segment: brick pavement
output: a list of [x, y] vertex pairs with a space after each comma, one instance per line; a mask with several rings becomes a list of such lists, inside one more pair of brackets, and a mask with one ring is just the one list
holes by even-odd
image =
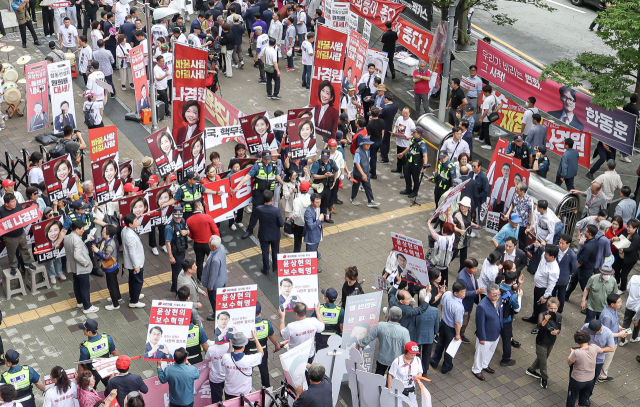
[[[550, 358], [550, 386], [545, 390], [540, 388], [538, 382], [523, 373], [535, 356], [534, 337], [528, 333], [532, 326], [517, 320], [514, 325], [514, 337], [524, 345], [513, 353], [517, 366], [504, 368], [497, 365], [501, 351], [499, 347], [494, 358], [496, 375], [487, 375], [487, 381], [479, 382], [470, 372], [473, 355], [473, 344], [463, 346], [455, 362], [454, 370], [446, 376], [430, 371], [429, 376], [433, 381], [428, 385], [436, 405], [455, 406], [488, 406], [563, 405], [568, 381], [568, 370], [565, 360], [572, 342], [572, 331], [582, 325], [583, 318], [578, 309], [578, 293], [565, 309], [565, 327]], [[343, 205], [337, 208], [336, 223], [319, 247], [323, 254], [320, 264], [324, 272], [319, 276], [321, 287], [341, 287], [345, 267], [356, 264], [360, 270], [365, 290], [370, 291], [376, 274], [380, 273], [391, 245], [389, 233], [394, 230], [426, 241], [426, 213], [433, 209], [432, 203], [402, 211], [410, 202], [396, 193], [404, 187], [390, 170], [394, 166], [380, 166], [380, 178], [373, 183], [374, 194], [381, 203], [379, 209]], [[78, 355], [78, 345], [84, 338], [75, 325], [86, 317], [75, 308], [71, 284], [68, 280], [34, 295], [0, 300], [5, 323], [0, 329], [6, 349], [15, 348], [22, 354], [22, 362], [45, 374], [56, 364], [69, 368]], [[292, 87], [281, 102], [266, 100], [263, 89], [256, 85], [257, 73], [248, 63], [246, 69], [235, 72], [233, 80], [221, 77], [223, 97], [246, 114], [265, 109], [270, 111], [304, 106], [308, 95], [299, 88], [300, 70], [283, 74], [283, 88]], [[259, 273], [261, 258], [251, 240], [239, 240], [242, 230], [230, 231], [224, 224], [221, 229], [224, 243], [229, 251], [230, 286], [259, 282], [259, 299], [262, 303], [264, 316], [277, 323], [275, 297], [266, 295], [277, 280], [275, 275], [263, 276]], [[136, 355], [141, 353], [149, 309], [130, 309], [126, 306], [115, 312], [105, 312], [105, 280], [91, 277], [93, 297], [102, 311], [89, 316], [99, 320], [101, 332], [112, 334], [121, 353]], [[640, 391], [635, 357], [640, 351], [637, 343], [618, 349], [610, 372], [617, 380], [596, 387], [592, 406], [639, 405]], [[166, 274], [169, 270], [163, 251], [157, 258], [146, 248], [144, 302], [150, 304], [151, 299], [170, 299]], [[0, 133], [0, 146], [15, 156], [22, 147], [35, 151], [32, 135], [26, 134], [26, 118], [15, 118], [7, 121], [7, 128]], [[145, 153], [135, 146], [140, 144], [132, 134], [120, 131], [119, 136], [122, 158], [134, 158], [138, 164]], [[492, 248], [489, 234], [483, 232], [472, 243], [469, 254], [481, 262]], [[138, 361], [133, 364], [132, 372], [148, 377], [155, 376], [155, 364]], [[522, 316], [527, 314], [532, 305], [532, 283], [529, 277], [525, 284]], [[275, 385], [283, 378], [280, 365], [271, 352], [270, 372]], [[118, 92], [119, 101], [110, 101], [133, 108], [133, 91]], [[420, 202], [431, 202], [433, 190], [429, 184], [421, 189]], [[225, 163], [232, 153], [232, 144], [218, 147]], [[107, 117], [106, 124], [114, 123], [122, 128], [122, 117]], [[386, 82], [397, 95], [402, 92], [396, 85], [400, 80]], [[200, 316], [207, 316], [211, 308], [206, 300]], [[214, 329], [212, 322], [205, 322], [205, 330], [211, 335]], [[27, 51], [35, 56], [43, 57], [30, 45]], [[452, 279], [459, 262], [454, 261], [450, 271]], [[473, 319], [467, 335], [473, 340]], [[12, 56], [11, 61], [24, 54], [21, 49]], [[283, 252], [291, 251], [291, 247], [283, 241]], [[589, 184], [581, 177], [579, 187]], [[254, 388], [258, 388], [259, 380], [254, 376]], [[76, 94], [80, 96], [82, 89], [76, 85]], [[464, 60], [465, 55], [457, 55], [457, 61]], [[348, 192], [339, 192], [343, 200]], [[121, 279], [120, 283], [126, 287], [126, 279]]]

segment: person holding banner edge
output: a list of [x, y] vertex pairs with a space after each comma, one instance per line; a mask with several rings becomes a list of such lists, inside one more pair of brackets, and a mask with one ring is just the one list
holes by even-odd
[[267, 338], [273, 343], [276, 353], [281, 349], [280, 345], [275, 337], [275, 332], [270, 321], [262, 318], [261, 313], [262, 309], [259, 301], [256, 301], [256, 308], [255, 325], [256, 339], [253, 338], [249, 339], [249, 343], [245, 349], [245, 355], [252, 355], [258, 353], [256, 341], [260, 344], [264, 352], [261, 364], [258, 366], [261, 377], [261, 383], [263, 387], [270, 387], [270, 383], [268, 363], [268, 355]]
[[160, 209], [164, 208], [170, 205], [173, 205], [179, 202], [182, 204], [183, 210], [183, 214], [185, 221], [194, 213], [193, 203], [202, 200], [202, 194], [208, 194], [221, 195], [221, 191], [214, 191], [203, 187], [201, 183], [196, 178], [194, 172], [189, 171], [185, 175], [185, 181], [176, 192], [173, 198], [161, 205]]

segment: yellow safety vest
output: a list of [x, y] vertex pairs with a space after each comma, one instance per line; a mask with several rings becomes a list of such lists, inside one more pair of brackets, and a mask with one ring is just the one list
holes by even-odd
[[[408, 162], [417, 165], [423, 163], [422, 154], [420, 150], [421, 145], [425, 143], [424, 139], [420, 138], [418, 139], [412, 138], [410, 144], [410, 148], [408, 154]], [[417, 142], [413, 140], [418, 140]], [[413, 160], [415, 156], [415, 161]]]
[[185, 212], [192, 212], [192, 206], [189, 204], [202, 199], [202, 194], [200, 188], [200, 184], [194, 184], [195, 192], [191, 193], [186, 183], [185, 183], [180, 186], [183, 192], [183, 197], [182, 202], [184, 203], [183, 210]]
[[187, 345], [186, 346], [189, 353], [189, 357], [187, 358], [197, 357], [203, 349], [199, 341], [200, 336], [199, 334], [200, 330], [199, 326], [194, 324], [193, 328], [190, 329], [188, 333]]
[[341, 310], [341, 307], [337, 306], [333, 308], [329, 308], [325, 306], [327, 304], [323, 304], [320, 308], [320, 314], [325, 325], [325, 330], [320, 334], [325, 335], [336, 335], [339, 331], [339, 318]]
[[440, 177], [437, 187], [441, 188], [446, 190], [452, 186], [452, 180], [448, 176], [450, 169], [455, 166], [449, 161], [447, 166], [443, 167], [442, 163], [438, 160], [437, 169], [437, 173]]
[[[84, 218], [84, 231], [87, 232], [90, 228], [92, 224], [90, 217], [91, 216], [86, 215]], [[81, 220], [79, 216], [73, 211], [69, 212], [69, 216], [72, 222], [73, 222], [77, 220]]]
[[2, 377], [7, 384], [13, 385], [16, 390], [18, 391], [27, 389], [31, 389], [32, 385], [30, 381], [30, 372], [28, 366], [22, 366], [22, 369], [20, 371], [13, 373], [6, 372], [2, 374]]
[[108, 335], [101, 335], [101, 337], [99, 340], [91, 342], [87, 340], [81, 345], [88, 350], [89, 354], [89, 358], [92, 359], [103, 357], [109, 355], [109, 350]]
[[262, 161], [257, 163], [258, 167], [258, 172], [255, 177], [254, 189], [262, 191], [267, 190], [274, 190], [275, 186], [277, 170], [277, 166], [275, 163], [271, 163], [272, 169], [270, 172], [266, 172], [266, 167]]

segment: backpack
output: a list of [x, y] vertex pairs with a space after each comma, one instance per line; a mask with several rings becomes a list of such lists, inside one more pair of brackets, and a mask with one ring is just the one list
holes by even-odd
[[59, 140], [58, 141], [54, 147], [49, 150], [49, 154], [52, 159], [61, 157], [64, 155], [68, 153], [66, 146], [66, 143], [71, 140], [65, 139], [64, 138]]
[[92, 102], [88, 109], [84, 110], [83, 109], [84, 117], [84, 123], [90, 128], [94, 126], [95, 126], [95, 120], [92, 115], [92, 107], [93, 103]]
[[350, 151], [352, 155], [355, 155], [356, 151], [359, 146], [358, 141], [358, 137], [364, 137], [364, 135], [368, 133], [366, 133], [366, 128], [364, 128], [357, 132], [353, 137], [352, 143], [350, 147]]

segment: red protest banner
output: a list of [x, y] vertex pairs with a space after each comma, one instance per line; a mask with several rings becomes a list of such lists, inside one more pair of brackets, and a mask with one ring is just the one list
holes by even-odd
[[201, 134], [185, 142], [182, 147], [183, 170], [185, 174], [188, 172], [193, 172], [204, 176], [206, 160], [205, 142], [204, 133]]
[[180, 147], [187, 141], [203, 132], [205, 127], [205, 114], [204, 110], [206, 83], [207, 51], [193, 48], [177, 43], [174, 49], [174, 69], [172, 106], [173, 118], [173, 132], [176, 143]]
[[93, 180], [95, 188], [96, 197], [98, 205], [108, 202], [110, 202], [123, 196], [123, 188], [122, 181], [119, 176], [119, 166], [117, 161], [112, 158], [107, 157], [94, 161], [92, 158], [91, 167]]
[[319, 25], [317, 29], [315, 52], [315, 56], [310, 94], [310, 101], [309, 106], [313, 109], [315, 126], [318, 133], [323, 137], [334, 138], [338, 123], [341, 85], [343, 74], [343, 63], [347, 38], [347, 34]]
[[219, 222], [233, 218], [233, 212], [247, 206], [251, 201], [252, 194], [251, 183], [244, 184], [235, 194], [231, 194], [231, 190], [250, 170], [250, 166], [232, 175], [231, 177], [212, 182], [204, 183], [202, 187], [216, 191], [222, 192], [220, 195], [206, 194], [205, 199], [205, 212], [213, 218], [215, 222]]
[[90, 129], [88, 133], [90, 149], [90, 158], [92, 162], [105, 158], [117, 158], [118, 154], [118, 148], [117, 127], [113, 124], [112, 126]]
[[240, 117], [244, 116], [243, 113], [210, 90], [206, 88], [205, 109], [205, 118], [211, 122], [215, 126], [219, 126], [223, 127], [237, 125]]
[[180, 152], [171, 133], [170, 129], [167, 127], [151, 135], [146, 138], [147, 144], [156, 165], [160, 177], [164, 177], [171, 172], [176, 172], [182, 169], [183, 164]]
[[14, 230], [25, 227], [31, 224], [36, 222], [42, 218], [42, 214], [39, 209], [37, 205], [33, 205], [23, 209], [9, 216], [2, 219], [0, 223], [0, 236], [1, 236]]
[[136, 99], [137, 113], [140, 114], [143, 109], [148, 109], [150, 105], [148, 97], [148, 90], [146, 70], [143, 46], [141, 43], [140, 45], [130, 50], [129, 54], [131, 62], [131, 67], [134, 80], [135, 95]]
[[279, 290], [279, 305], [280, 309], [289, 312], [293, 311], [293, 306], [298, 302], [303, 302], [309, 308], [314, 308], [318, 300], [317, 252], [307, 252], [305, 253], [280, 253], [277, 257], [278, 282]]
[[186, 346], [188, 336], [189, 326], [191, 322], [192, 302], [187, 302], [156, 300], [152, 300], [152, 304], [147, 332], [144, 360], [149, 361], [173, 360], [173, 354], [178, 348]]
[[217, 288], [216, 294], [215, 343], [227, 342], [234, 333], [241, 332], [250, 337], [252, 332], [255, 328], [255, 308], [257, 300], [257, 284], [242, 286]]
[[50, 121], [48, 116], [49, 106], [47, 80], [47, 63], [45, 61], [33, 64], [25, 66], [25, 70], [27, 97], [27, 116], [29, 117], [28, 126], [28, 132], [41, 130], [49, 126]]
[[351, 10], [361, 17], [369, 21], [384, 32], [386, 30], [385, 23], [388, 21], [394, 22], [405, 8], [405, 6], [392, 1], [378, 0], [350, 0]]
[[393, 24], [392, 29], [398, 33], [398, 42], [404, 46], [418, 58], [425, 61], [429, 61], [429, 50], [433, 41], [433, 35], [426, 31], [418, 27], [411, 24], [402, 18], [400, 17]]
[[349, 45], [347, 49], [347, 55], [345, 63], [345, 74], [342, 83], [342, 91], [345, 95], [348, 92], [347, 87], [349, 84], [353, 84], [357, 88], [358, 81], [361, 77], [367, 51], [367, 44], [362, 37], [357, 31], [349, 31]]

